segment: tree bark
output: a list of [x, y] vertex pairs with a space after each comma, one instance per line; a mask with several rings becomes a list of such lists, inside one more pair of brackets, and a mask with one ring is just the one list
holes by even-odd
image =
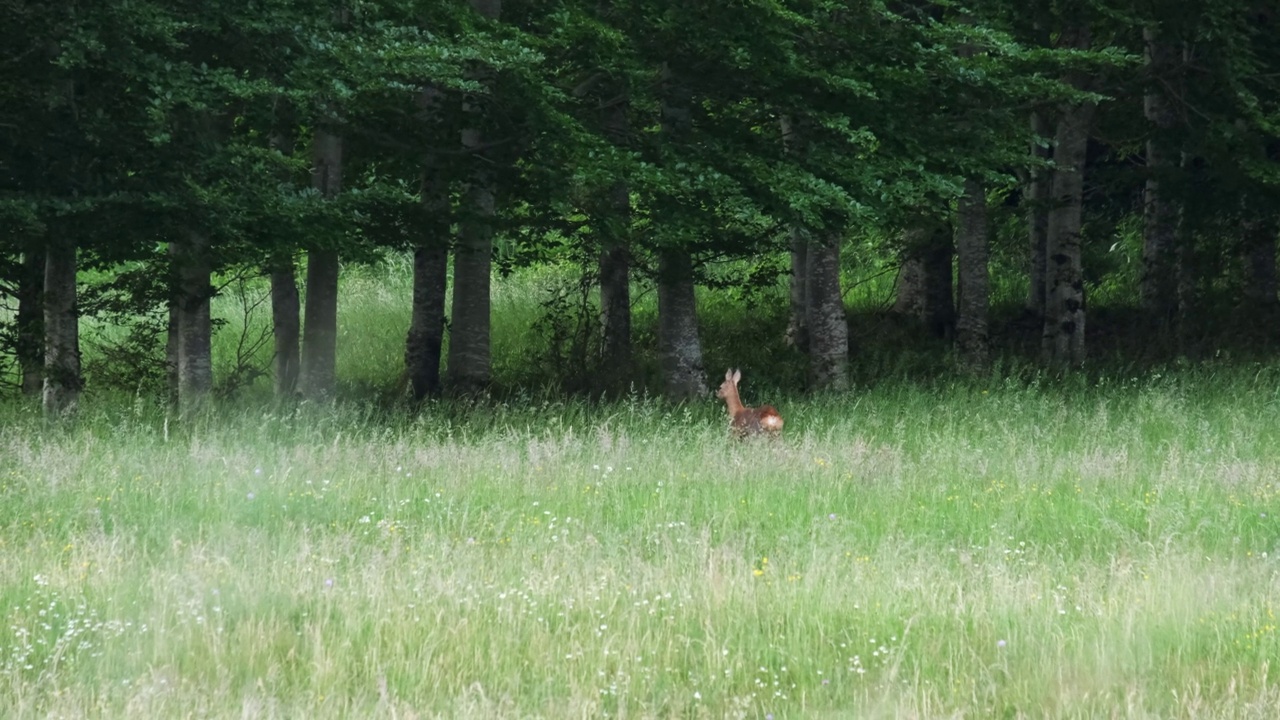
[[979, 179], [971, 178], [965, 181], [964, 192], [958, 203], [958, 223], [956, 241], [959, 293], [957, 328], [957, 346], [962, 366], [971, 372], [981, 372], [987, 369], [989, 362], [989, 248], [987, 206], [984, 184]]
[[840, 239], [837, 234], [828, 233], [821, 242], [811, 244], [807, 249], [806, 308], [806, 326], [808, 331], [810, 387], [815, 390], [844, 390], [848, 388], [848, 326], [840, 283]]
[[922, 220], [909, 225], [904, 232], [904, 244], [900, 254], [901, 265], [894, 311], [923, 321], [931, 334], [937, 337], [951, 337], [954, 328], [955, 312], [953, 296], [952, 266], [954, 248], [951, 237], [942, 223]]
[[[179, 341], [180, 325], [177, 292], [178, 281], [175, 274], [172, 280], [170, 296], [167, 302], [167, 325], [165, 354], [165, 374], [167, 402], [172, 409], [177, 409], [179, 405]], [[177, 243], [170, 243], [169, 250], [172, 266], [176, 272], [177, 262]]]
[[[1055, 140], [1055, 168], [1052, 181], [1053, 206], [1049, 216], [1047, 266], [1047, 289], [1042, 350], [1046, 364], [1060, 368], [1082, 365], [1086, 356], [1085, 333], [1086, 316], [1082, 266], [1081, 237], [1083, 210], [1083, 185], [1087, 146], [1095, 104], [1088, 102], [1065, 107], [1058, 122]], [[1081, 25], [1064, 30], [1064, 44], [1081, 49], [1089, 47], [1089, 31]], [[1072, 76], [1067, 80], [1077, 87], [1083, 87], [1088, 80]]]
[[442, 390], [440, 372], [445, 324], [448, 252], [447, 241], [442, 237], [425, 239], [414, 249], [413, 268], [413, 285], [411, 323], [407, 340], [405, 360], [412, 398], [417, 401], [440, 394]]
[[786, 332], [786, 341], [802, 352], [808, 353], [810, 346], [810, 335], [808, 323], [809, 289], [809, 244], [805, 232], [798, 228], [792, 228], [789, 233], [790, 266], [789, 283], [789, 317]]
[[278, 398], [292, 397], [297, 390], [300, 366], [300, 302], [294, 261], [291, 253], [282, 252], [272, 259], [270, 271], [271, 299], [274, 354], [273, 364], [275, 393]]
[[313, 249], [308, 254], [306, 277], [306, 306], [303, 324], [300, 370], [298, 383], [302, 396], [312, 400], [321, 400], [332, 397], [336, 386], [336, 353], [339, 257], [335, 250]]
[[[658, 275], [659, 351], [664, 380], [664, 389], [667, 399], [677, 401], [704, 396], [707, 390], [698, 326], [696, 296], [691, 252], [686, 239], [677, 236], [673, 243], [660, 248], [658, 252]], [[684, 141], [690, 131], [692, 122], [692, 96], [687, 86], [679, 80], [670, 65], [664, 63], [661, 69], [661, 124], [664, 141], [673, 145]], [[675, 225], [674, 221], [666, 220], [667, 225]]]
[[1142, 268], [1140, 280], [1140, 303], [1147, 316], [1157, 324], [1165, 325], [1172, 321], [1176, 306], [1175, 239], [1179, 213], [1177, 205], [1168, 192], [1162, 192], [1161, 185], [1166, 185], [1174, 165], [1175, 152], [1170, 150], [1165, 135], [1176, 124], [1176, 117], [1164, 93], [1156, 84], [1157, 79], [1167, 80], [1174, 63], [1175, 49], [1160, 41], [1155, 27], [1146, 27], [1144, 31], [1146, 65], [1150, 84], [1144, 96], [1144, 115], [1151, 124], [1151, 136], [1146, 143], [1146, 160], [1147, 178], [1144, 190], [1144, 218]]
[[[472, 158], [468, 187], [463, 195], [464, 217], [459, 220], [459, 236], [455, 247], [452, 310], [447, 377], [448, 390], [454, 394], [465, 395], [483, 391], [491, 382], [491, 302], [490, 291], [494, 226], [496, 213], [496, 178], [492, 168], [492, 154], [484, 149], [485, 141], [481, 128], [484, 108], [476, 98], [469, 98], [463, 105], [463, 113], [471, 118], [474, 126], [463, 129], [461, 137], [462, 146]], [[501, 0], [468, 0], [473, 10], [492, 21], [501, 15]], [[476, 69], [471, 78], [485, 83], [489, 82], [489, 72]]]
[[1242, 223], [1245, 245], [1244, 251], [1245, 279], [1244, 294], [1247, 301], [1255, 307], [1270, 307], [1276, 305], [1278, 300], [1277, 263], [1277, 226], [1273, 218], [1259, 217], [1249, 217]]
[[210, 311], [212, 267], [208, 237], [201, 232], [188, 231], [185, 238], [174, 251], [177, 270], [178, 368], [178, 406], [182, 415], [190, 415], [204, 404], [213, 386], [211, 347], [212, 332]]
[[695, 287], [690, 255], [685, 248], [664, 248], [659, 251], [658, 285], [659, 349], [665, 385], [665, 395], [673, 402], [703, 396], [708, 391], [698, 330]]
[[[472, 171], [469, 188], [464, 195], [463, 203], [469, 210], [468, 217], [459, 221], [460, 231], [455, 250], [451, 325], [447, 377], [449, 392], [464, 395], [481, 391], [488, 387], [491, 377], [491, 300], [490, 296], [493, 226], [495, 214], [495, 200], [492, 175], [482, 158], [477, 158], [477, 165]], [[464, 146], [473, 149], [479, 148], [482, 141], [478, 130], [466, 130], [464, 134]]]
[[[1048, 237], [1048, 222], [1052, 171], [1047, 168], [1031, 167], [1029, 174], [1026, 198], [1026, 209], [1030, 256], [1029, 271], [1029, 287], [1026, 306], [1035, 318], [1043, 319], [1047, 293], [1046, 278], [1046, 264]], [[1039, 138], [1050, 138], [1051, 130], [1045, 111], [1036, 111], [1031, 114], [1032, 130], [1037, 139], [1032, 141], [1031, 154], [1039, 160], [1049, 160], [1052, 156], [1052, 148], [1043, 144]]]
[[[416, 402], [442, 394], [441, 368], [447, 294], [450, 214], [449, 187], [438, 156], [432, 152], [424, 161], [420, 193], [424, 211], [425, 223], [414, 247], [411, 317], [405, 351], [406, 372], [412, 399]], [[442, 132], [439, 123], [439, 104], [444, 96], [436, 87], [428, 86], [419, 94], [419, 108], [430, 132]]]
[[1195, 323], [1198, 315], [1199, 293], [1199, 278], [1196, 236], [1196, 227], [1199, 213], [1195, 196], [1201, 173], [1193, 167], [1193, 159], [1184, 153], [1180, 161], [1184, 171], [1189, 174], [1191, 188], [1188, 201], [1182, 208], [1176, 224], [1174, 247], [1176, 270], [1176, 291], [1177, 305], [1175, 315], [1178, 348], [1180, 353], [1186, 355], [1193, 353], [1196, 333]]
[[[1174, 249], [1177, 306], [1175, 320], [1179, 352], [1185, 355], [1195, 352], [1195, 321], [1198, 315], [1200, 275], [1198, 265], [1197, 231], [1204, 213], [1200, 206], [1210, 194], [1205, 186], [1206, 181], [1203, 166], [1194, 155], [1184, 149], [1180, 154], [1179, 163], [1180, 171], [1187, 184], [1187, 190], [1176, 223]], [[1192, 64], [1194, 54], [1191, 43], [1183, 42], [1181, 48], [1181, 66], [1186, 67]]]
[[80, 349], [78, 344], [77, 261], [75, 244], [63, 236], [58, 236], [51, 239], [45, 255], [43, 300], [44, 352], [44, 375], [42, 399], [43, 410], [46, 418], [55, 419], [75, 412], [82, 386]]
[[28, 249], [23, 255], [17, 289], [18, 310], [15, 320], [16, 342], [16, 352], [20, 370], [22, 391], [26, 397], [40, 396], [43, 383], [43, 346], [44, 342], [42, 297], [46, 263], [46, 254], [44, 250]]
[[602, 367], [608, 370], [611, 378], [618, 381], [610, 384], [623, 387], [630, 376], [632, 347], [631, 340], [630, 255], [629, 242], [608, 242], [601, 252], [599, 262], [602, 339]]
[[[806, 354], [809, 349], [808, 308], [808, 283], [809, 279], [808, 240], [806, 232], [797, 222], [793, 222], [789, 232], [790, 265], [789, 286], [789, 316], [785, 337], [787, 342]], [[782, 115], [779, 120], [784, 153], [803, 160], [804, 144], [797, 122], [790, 115]]]
[[[610, 188], [607, 206], [608, 216], [601, 225], [604, 237], [598, 263], [600, 290], [600, 312], [602, 349], [601, 358], [603, 368], [607, 369], [606, 378], [615, 389], [623, 389], [630, 377], [631, 357], [630, 238], [631, 214], [630, 189], [626, 183], [619, 181]], [[606, 133], [620, 143], [630, 132], [626, 103], [616, 103], [606, 111], [604, 125]]]
[[[332, 397], [336, 386], [336, 354], [339, 256], [336, 250], [329, 248], [312, 248], [308, 253], [306, 284], [306, 307], [303, 325], [299, 385], [303, 396], [314, 401]], [[319, 128], [315, 133], [313, 144], [314, 164], [312, 177], [313, 185], [326, 199], [332, 199], [342, 191], [343, 138]]]

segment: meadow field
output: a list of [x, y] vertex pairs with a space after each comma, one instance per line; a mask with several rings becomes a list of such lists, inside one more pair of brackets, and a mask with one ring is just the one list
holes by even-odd
[[1263, 370], [1251, 376], [1146, 379], [1098, 388], [956, 385], [926, 389], [900, 385], [783, 404], [788, 427], [781, 442], [729, 443], [717, 407], [674, 408], [639, 398], [616, 403], [426, 409], [414, 418], [355, 407], [225, 412], [178, 429], [144, 412], [89, 415], [75, 428], [52, 431], [11, 409], [0, 435], [0, 713], [10, 717], [1247, 717], [1273, 717], [1280, 703], [1276, 680], [1280, 531], [1280, 373]]
[[[780, 441], [730, 443], [722, 407], [713, 400], [674, 407], [638, 393], [599, 404], [530, 391], [474, 404], [431, 403], [416, 412], [372, 398], [285, 407], [251, 395], [219, 402], [207, 415], [180, 424], [148, 397], [89, 392], [74, 424], [47, 427], [33, 408], [11, 399], [0, 410], [0, 717], [102, 718], [807, 718], [1276, 717], [1280, 709], [1280, 622], [1280, 366], [1208, 363], [1173, 373], [1117, 373], [1052, 380], [1034, 376], [862, 382], [846, 395], [809, 397], [770, 391], [766, 373], [747, 374], [744, 397], [778, 404], [788, 422]], [[401, 291], [386, 282], [369, 284], [344, 311], [339, 368], [350, 395], [364, 383], [393, 382], [404, 325], [376, 313]], [[501, 295], [495, 301], [495, 373], [516, 363], [529, 303]]]

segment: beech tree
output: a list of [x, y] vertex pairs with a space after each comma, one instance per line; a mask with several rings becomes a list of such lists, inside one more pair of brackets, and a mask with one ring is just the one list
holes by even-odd
[[[492, 384], [489, 283], [522, 264], [575, 263], [599, 295], [584, 294], [577, 372], [591, 379], [564, 388], [616, 391], [643, 377], [656, 350], [665, 394], [677, 399], [706, 395], [705, 361], [728, 354], [698, 306], [699, 287], [788, 288], [765, 313], [799, 350], [811, 390], [846, 386], [851, 349], [844, 295], [850, 271], [902, 255], [898, 308], [955, 342], [962, 366], [982, 368], [990, 341], [1006, 342], [990, 315], [992, 287], [1024, 283], [1048, 364], [1073, 368], [1086, 358], [1086, 296], [1099, 275], [1129, 284], [1146, 326], [1160, 337], [1172, 313], [1184, 349], [1196, 346], [1224, 292], [1255, 309], [1276, 304], [1277, 103], [1273, 8], [1244, 0], [1163, 8], [1118, 1], [831, 4], [808, 1], [694, 6], [639, 0], [443, 4], [388, 0], [342, 6], [283, 0], [249, 8], [186, 5], [165, 0], [75, 9], [17, 1], [0, 10], [0, 269], [0, 353], [12, 388], [50, 385], [57, 409], [95, 373], [92, 345], [84, 368], [74, 368], [76, 315], [106, 308], [155, 323], [171, 309], [174, 388], [183, 407], [196, 407], [227, 376], [211, 349], [209, 303], [228, 273], [270, 276], [277, 393], [334, 393], [338, 257], [353, 265], [391, 253], [413, 254], [414, 288], [404, 356], [412, 397], [481, 391]], [[633, 328], [631, 303], [651, 291], [661, 306], [655, 328]], [[305, 325], [300, 322], [298, 260], [307, 255]], [[1015, 238], [1000, 202], [1026, 215]], [[1131, 279], [1113, 258], [1124, 255], [1140, 270]]]

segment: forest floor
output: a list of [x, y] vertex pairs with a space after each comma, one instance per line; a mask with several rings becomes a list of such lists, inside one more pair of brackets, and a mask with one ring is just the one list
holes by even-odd
[[366, 406], [228, 409], [181, 426], [142, 405], [87, 403], [75, 427], [49, 429], [27, 410], [0, 409], [0, 717], [805, 717], [1275, 717], [1280, 689], [1270, 672], [1280, 659], [1280, 367], [1238, 372], [1188, 373], [1066, 386], [1028, 383], [883, 384], [840, 398], [771, 398], [788, 420], [780, 441], [730, 443], [721, 409], [711, 402], [678, 408], [639, 398], [608, 404], [541, 402], [427, 407], [415, 417]]

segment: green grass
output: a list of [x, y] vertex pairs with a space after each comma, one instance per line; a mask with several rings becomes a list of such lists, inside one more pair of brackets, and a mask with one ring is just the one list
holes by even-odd
[[[803, 383], [803, 361], [780, 343], [782, 292], [743, 300], [731, 290], [700, 291], [707, 367], [744, 366], [746, 401], [778, 404], [788, 421], [780, 443], [730, 443], [721, 409], [713, 400], [675, 407], [652, 400], [654, 297], [638, 288], [635, 311], [640, 376], [636, 394], [605, 403], [562, 400], [543, 356], [539, 303], [573, 277], [565, 268], [528, 269], [494, 286], [494, 399], [476, 404], [431, 403], [414, 415], [396, 403], [410, 288], [402, 258], [344, 272], [338, 360], [342, 405], [279, 407], [263, 382], [183, 425], [142, 392], [116, 393], [90, 381], [76, 425], [49, 428], [29, 404], [0, 405], [0, 717], [831, 717], [1275, 717], [1280, 694], [1270, 674], [1280, 657], [1275, 604], [1280, 596], [1280, 365], [1213, 361], [1162, 374], [1109, 367], [1057, 381], [1008, 356], [988, 379], [949, 380], [945, 355], [899, 322], [878, 316], [887, 280], [872, 266], [850, 294], [858, 342], [852, 393], [805, 398], [780, 391]], [[223, 378], [245, 321], [231, 294], [216, 299], [215, 361]], [[85, 321], [87, 361], [98, 358], [93, 339], [124, 336], [120, 329]], [[251, 336], [268, 322], [261, 311], [248, 319]]]
[[133, 407], [89, 396], [77, 427], [47, 429], [26, 409], [0, 407], [0, 715], [14, 717], [940, 717], [1273, 717], [1280, 701], [1272, 671], [1280, 657], [1275, 604], [1280, 593], [1280, 368], [1219, 370], [1099, 383], [888, 383], [837, 397], [776, 400], [789, 422], [782, 442], [731, 444], [715, 404], [673, 408], [640, 398], [607, 405], [516, 400], [468, 408], [434, 404], [414, 418], [371, 406], [278, 408], [246, 405], [180, 428], [143, 402]]

